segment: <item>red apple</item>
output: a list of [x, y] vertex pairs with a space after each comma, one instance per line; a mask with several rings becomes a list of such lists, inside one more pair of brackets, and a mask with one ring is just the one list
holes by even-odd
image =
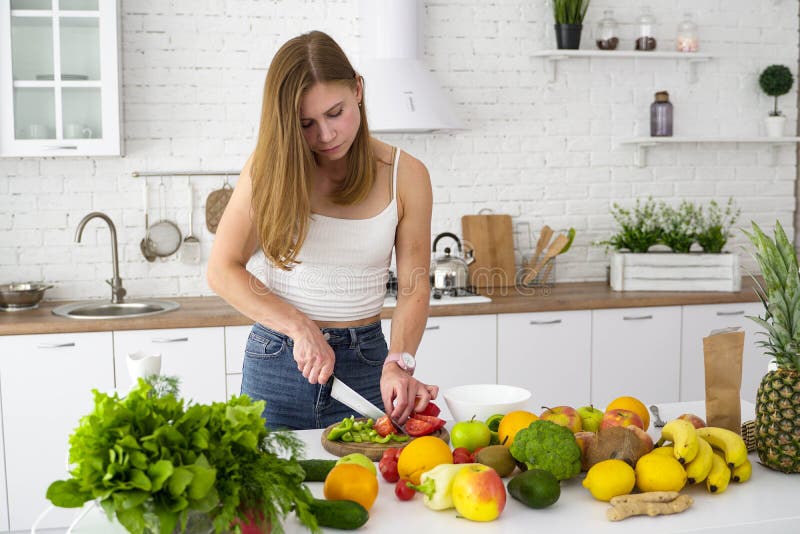
[[582, 470], [586, 471], [589, 469], [587, 452], [589, 448], [597, 439], [597, 434], [594, 432], [586, 431], [582, 431], [574, 434], [577, 443], [581, 451], [581, 456]]
[[693, 414], [688, 413], [684, 413], [677, 417], [678, 419], [682, 419], [692, 423], [695, 428], [702, 428], [707, 426], [705, 421], [701, 418]]
[[574, 433], [582, 431], [582, 422], [580, 414], [574, 408], [567, 406], [557, 406], [553, 408], [546, 408], [544, 412], [538, 417], [542, 420], [547, 420], [565, 427]]
[[620, 426], [625, 427], [633, 425], [638, 427], [644, 430], [644, 425], [640, 417], [635, 413], [629, 410], [619, 409], [613, 409], [605, 412], [599, 429], [609, 428], [615, 426]]
[[654, 447], [653, 439], [647, 432], [640, 428], [634, 425], [630, 425], [625, 427], [624, 427], [633, 432], [638, 436], [643, 443], [646, 448], [646, 452], [652, 451]]
[[506, 502], [506, 490], [502, 480], [496, 471], [491, 467], [480, 464], [468, 464], [455, 475], [452, 482], [452, 496], [454, 505], [458, 513], [465, 518], [474, 521], [491, 521], [497, 518], [504, 509]]

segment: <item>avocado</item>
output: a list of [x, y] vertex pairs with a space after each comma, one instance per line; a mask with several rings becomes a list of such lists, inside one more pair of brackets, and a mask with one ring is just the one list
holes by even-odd
[[508, 476], [516, 469], [516, 462], [512, 456], [508, 448], [502, 445], [492, 445], [481, 449], [476, 453], [475, 462], [491, 467], [502, 477]]
[[510, 480], [507, 485], [508, 493], [514, 498], [529, 507], [538, 509], [545, 508], [555, 503], [560, 498], [560, 485], [558, 479], [548, 471], [539, 469], [533, 469], [520, 473]]

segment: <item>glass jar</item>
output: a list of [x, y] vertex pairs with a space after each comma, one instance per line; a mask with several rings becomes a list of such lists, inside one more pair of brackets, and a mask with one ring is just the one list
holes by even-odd
[[653, 137], [669, 137], [673, 135], [673, 106], [669, 101], [669, 95], [667, 91], [660, 91], [655, 94], [655, 101], [651, 104], [650, 113], [650, 135]]
[[686, 13], [683, 20], [678, 24], [676, 45], [679, 52], [697, 52], [699, 49], [699, 45], [697, 31], [697, 26], [694, 21], [691, 13]]
[[619, 42], [618, 22], [613, 18], [613, 10], [606, 10], [603, 14], [603, 18], [599, 20], [595, 28], [595, 38], [598, 49], [605, 50], [615, 50]]
[[650, 51], [656, 49], [655, 28], [656, 22], [655, 18], [652, 14], [650, 7], [645, 6], [637, 20], [637, 37], [635, 43], [635, 49], [641, 51]]

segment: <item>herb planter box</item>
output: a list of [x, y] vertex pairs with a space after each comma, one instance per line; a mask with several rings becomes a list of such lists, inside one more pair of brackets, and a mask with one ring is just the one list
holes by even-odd
[[720, 291], [735, 292], [741, 290], [741, 280], [738, 255], [729, 253], [714, 254], [704, 253], [686, 253], [656, 252], [640, 253], [616, 252], [611, 256], [610, 267], [610, 285], [613, 290], [622, 291]]

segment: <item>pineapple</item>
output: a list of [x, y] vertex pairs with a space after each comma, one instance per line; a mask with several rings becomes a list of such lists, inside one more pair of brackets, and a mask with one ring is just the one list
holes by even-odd
[[755, 246], [755, 256], [764, 277], [765, 287], [758, 284], [758, 293], [765, 307], [765, 317], [750, 317], [765, 328], [767, 339], [758, 343], [766, 349], [765, 354], [776, 359], [778, 369], [766, 373], [759, 387], [756, 402], [756, 447], [761, 463], [773, 469], [787, 473], [800, 473], [800, 275], [796, 253], [779, 222], [776, 222], [774, 240], [763, 233], [756, 223], [752, 223], [753, 233], [744, 232]]

